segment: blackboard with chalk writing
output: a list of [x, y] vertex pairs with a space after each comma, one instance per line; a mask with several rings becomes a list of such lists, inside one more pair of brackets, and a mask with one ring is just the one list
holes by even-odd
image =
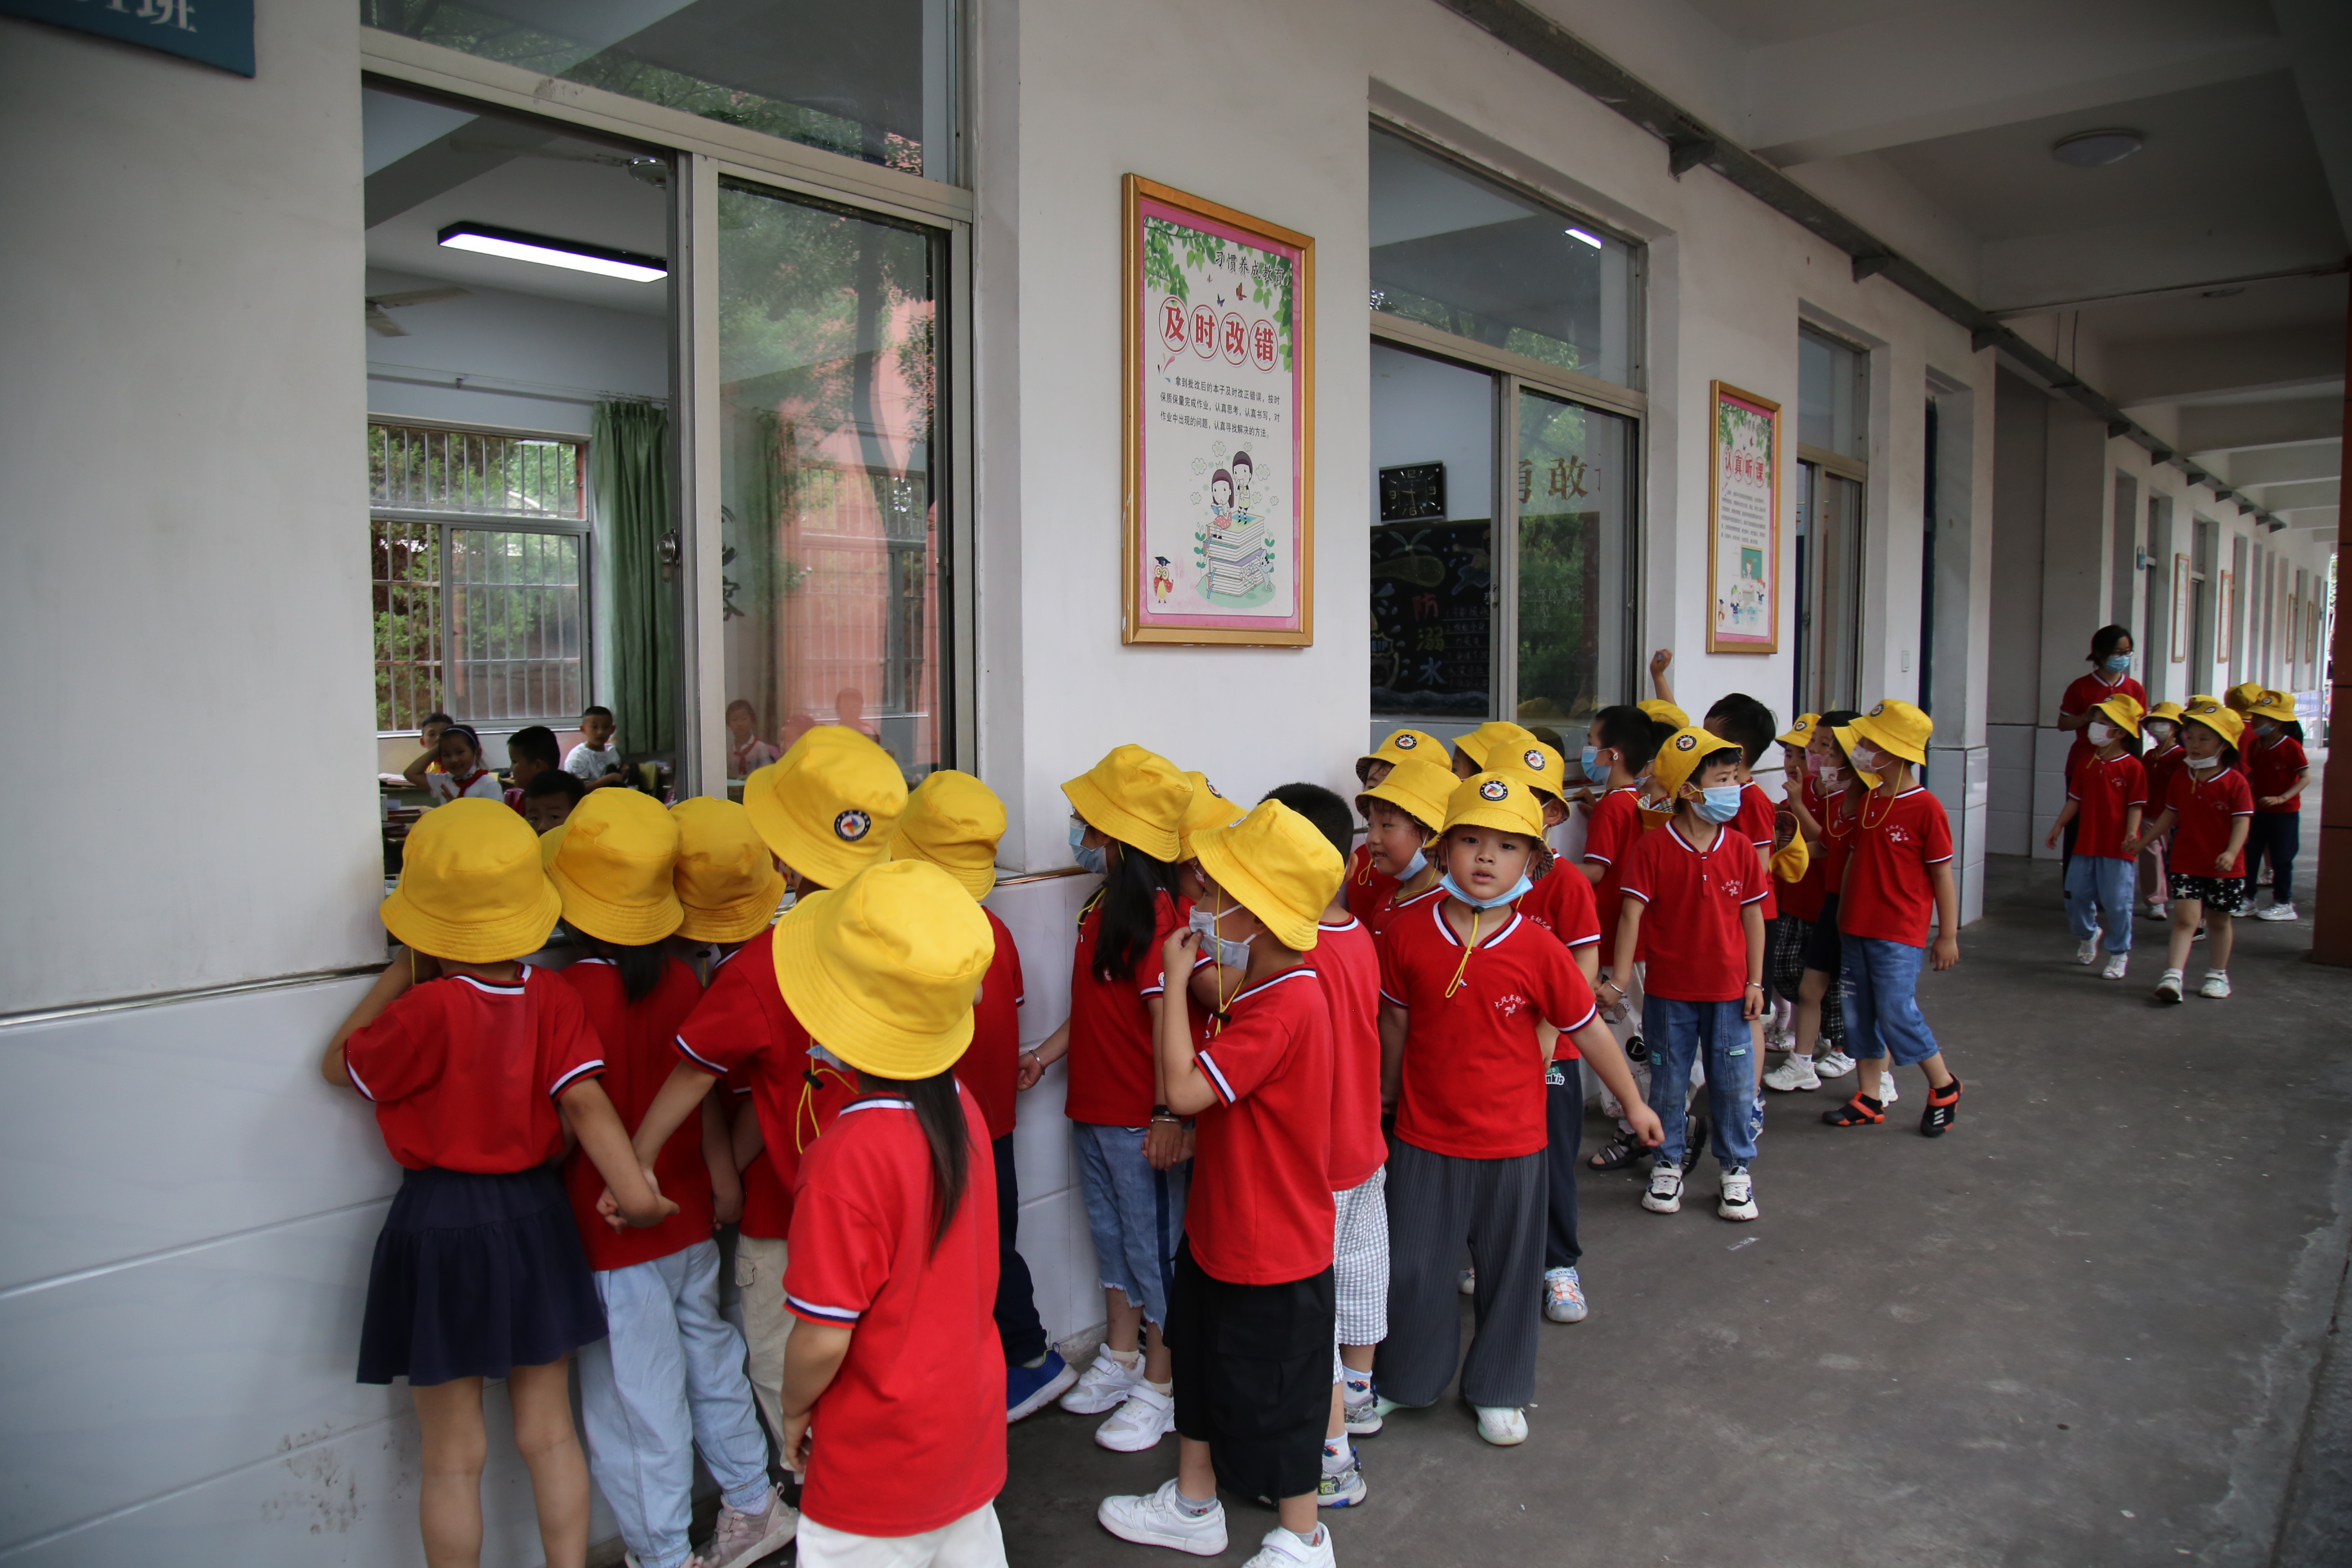
[[1370, 529], [1371, 706], [1373, 713], [1484, 719], [1489, 709], [1492, 654], [1492, 526], [1488, 519], [1374, 524]]

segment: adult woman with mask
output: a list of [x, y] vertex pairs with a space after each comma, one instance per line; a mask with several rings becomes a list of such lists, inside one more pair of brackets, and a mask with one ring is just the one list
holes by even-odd
[[[2093, 670], [2071, 682], [2062, 696], [2056, 727], [2074, 735], [2063, 766], [2064, 782], [2070, 791], [2077, 772], [2097, 749], [2085, 732], [2089, 725], [2099, 719], [2096, 705], [2115, 697], [2128, 696], [2146, 712], [2148, 700], [2143, 685], [2129, 675], [2135, 646], [2129, 629], [2116, 624], [2100, 627], [2092, 637], [2088, 659]], [[2076, 839], [2076, 824], [2069, 821], [2063, 834], [2062, 865], [2071, 862]]]

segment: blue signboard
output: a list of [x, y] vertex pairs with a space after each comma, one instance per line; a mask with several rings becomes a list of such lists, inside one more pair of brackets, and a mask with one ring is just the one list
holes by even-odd
[[32, 19], [176, 55], [249, 77], [255, 76], [253, 0], [0, 0], [0, 13]]

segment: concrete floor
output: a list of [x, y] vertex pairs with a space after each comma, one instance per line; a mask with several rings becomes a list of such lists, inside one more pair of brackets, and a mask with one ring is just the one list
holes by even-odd
[[[1710, 1202], [1666, 1218], [1639, 1210], [1637, 1174], [1586, 1173], [1582, 1197], [1590, 1321], [1545, 1330], [1531, 1440], [1512, 1452], [1485, 1447], [1459, 1404], [1400, 1415], [1361, 1446], [1370, 1496], [1363, 1507], [1326, 1512], [1346, 1565], [1543, 1563], [1772, 1564], [2268, 1564], [2282, 1536], [2291, 1474], [2303, 1477], [2282, 1563], [2352, 1562], [2343, 1528], [2352, 1397], [2312, 1399], [2352, 1236], [2352, 974], [2306, 963], [2310, 925], [2242, 922], [2233, 1000], [2158, 1008], [2148, 996], [2162, 964], [2159, 923], [2143, 921], [2131, 980], [2107, 984], [2071, 960], [2053, 865], [2000, 860], [1989, 878], [1987, 919], [1964, 933], [1962, 965], [1924, 981], [1921, 1000], [1969, 1093], [1958, 1127], [1937, 1142], [1916, 1136], [1917, 1075], [1886, 1126], [1840, 1131], [1819, 1122], [1832, 1093], [1776, 1096], [1757, 1169], [1762, 1219], [1743, 1227], [1717, 1220]], [[1022, 1567], [1177, 1561], [1109, 1537], [1094, 1520], [1102, 1495], [1151, 1489], [1174, 1471], [1174, 1442], [1133, 1457], [1095, 1447], [1089, 1419], [1047, 1411], [1012, 1430], [1010, 1483], [999, 1504], [1012, 1562]], [[1267, 1510], [1228, 1497], [1229, 1563], [1244, 1560], [1274, 1521]], [[1711, 1160], [1694, 1184], [1712, 1195]]]

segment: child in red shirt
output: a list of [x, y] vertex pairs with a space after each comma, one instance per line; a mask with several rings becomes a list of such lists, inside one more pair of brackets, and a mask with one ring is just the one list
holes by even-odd
[[[1857, 802], [1839, 909], [1840, 949], [1849, 1030], [1860, 1065], [1857, 1092], [1846, 1104], [1824, 1114], [1824, 1121], [1836, 1127], [1879, 1123], [1892, 1100], [1888, 1065], [1921, 1067], [1930, 1089], [1919, 1128], [1924, 1136], [1940, 1136], [1954, 1123], [1963, 1085], [1949, 1070], [1916, 1001], [1916, 978], [1924, 961], [1939, 973], [1958, 963], [1958, 900], [1948, 824], [1941, 801], [1914, 781], [1911, 767], [1923, 763], [1933, 721], [1913, 704], [1885, 699], [1839, 732], [1837, 737], [1868, 793]], [[1928, 946], [1930, 913], [1937, 925], [1931, 956]]]
[[1351, 877], [1348, 887], [1349, 905], [1377, 939], [1392, 910], [1434, 891], [1441, 871], [1425, 852], [1436, 836], [1456, 780], [1449, 770], [1433, 760], [1413, 755], [1391, 764], [1381, 779], [1357, 796], [1356, 808], [1367, 822], [1364, 847], [1375, 870], [1388, 880], [1386, 888], [1377, 898], [1362, 899]]
[[2234, 939], [2233, 917], [2242, 910], [2246, 894], [2244, 850], [2256, 808], [2252, 789], [2236, 765], [2243, 722], [2239, 714], [2208, 695], [2192, 696], [2182, 718], [2183, 766], [2174, 777], [2164, 810], [2144, 829], [2143, 839], [2172, 833], [2168, 852], [2168, 891], [2172, 900], [2168, 965], [2154, 994], [2159, 1002], [2179, 1003], [2186, 963], [2200, 924], [2207, 928], [2209, 968], [2199, 994], [2220, 1000], [2231, 994], [2227, 971]]
[[[1642, 1206], [1657, 1214], [1679, 1212], [1685, 1168], [1688, 1100], [1694, 1064], [1704, 1060], [1711, 1111], [1713, 1151], [1721, 1167], [1718, 1214], [1728, 1220], [1753, 1220], [1758, 1213], [1749, 1167], [1756, 1154], [1754, 1040], [1749, 1025], [1762, 1017], [1765, 931], [1761, 911], [1769, 874], [1738, 821], [1743, 812], [1740, 744], [1699, 728], [1685, 728], [1666, 741], [1652, 768], [1656, 787], [1678, 806], [1674, 819], [1639, 842], [1623, 871], [1618, 950], [1629, 952], [1642, 941], [1650, 959], [1649, 1020], [1652, 1070], [1648, 1101], [1664, 1129]], [[1604, 981], [1601, 995], [1606, 1000], [1616, 985]]]
[[[2180, 769], [2186, 755], [2179, 740], [2180, 704], [2168, 701], [2156, 704], [2141, 724], [2147, 747], [2141, 759], [2147, 776], [2147, 805], [2143, 820], [2152, 820], [2169, 799], [2171, 783]], [[2138, 891], [2151, 918], [2168, 918], [2167, 842], [2163, 837], [2143, 832], [2137, 877]]]
[[[1442, 766], [1446, 751], [1442, 742], [1424, 731], [1406, 728], [1392, 731], [1374, 751], [1358, 758], [1355, 768], [1360, 788], [1368, 792], [1382, 784], [1398, 763], [1409, 760], [1434, 761]], [[1368, 837], [1366, 843], [1354, 846], [1349, 856], [1349, 871], [1343, 892], [1349, 911], [1360, 921], [1394, 889], [1400, 878], [1375, 863], [1373, 848]]]
[[[1657, 751], [1656, 726], [1642, 708], [1629, 704], [1602, 709], [1591, 721], [1580, 759], [1582, 772], [1601, 793], [1591, 805], [1580, 869], [1592, 886], [1599, 940], [1594, 948], [1596, 973], [1612, 973], [1621, 990], [1603, 1014], [1628, 1058], [1636, 1084], [1645, 1090], [1648, 1062], [1641, 1013], [1642, 968], [1636, 953], [1622, 965], [1616, 962], [1614, 940], [1622, 907], [1622, 870], [1646, 827], [1639, 805], [1642, 785]], [[1604, 1089], [1601, 1109], [1619, 1120], [1617, 1135], [1587, 1163], [1594, 1169], [1620, 1169], [1640, 1157], [1644, 1150], [1618, 1102]]]
[[[1244, 959], [1238, 987], [1198, 1038], [1182, 986], [1171, 987], [1155, 1025], [1156, 1057], [1171, 1111], [1198, 1118], [1195, 1184], [1176, 1264], [1168, 1329], [1174, 1359], [1179, 1474], [1150, 1495], [1107, 1497], [1097, 1516], [1108, 1531], [1126, 1540], [1215, 1556], [1227, 1545], [1219, 1487], [1276, 1502], [1280, 1523], [1266, 1538], [1266, 1560], [1326, 1566], [1333, 1562], [1329, 1532], [1317, 1519], [1335, 1319], [1333, 1262], [1336, 1212], [1330, 1173], [1334, 1065], [1331, 1014], [1314, 963], [1321, 916], [1339, 889], [1346, 868], [1339, 851], [1303, 817], [1279, 802], [1263, 801], [1238, 825], [1195, 835], [1220, 963]], [[1165, 971], [1190, 973], [1204, 933], [1189, 926], [1166, 937], [1158, 955]]]
[[[1512, 775], [1484, 773], [1455, 787], [1438, 851], [1445, 896], [1402, 909], [1381, 938], [1382, 1036], [1402, 1037], [1402, 1071], [1387, 1187], [1391, 1243], [1390, 1331], [1375, 1360], [1382, 1397], [1397, 1405], [1433, 1405], [1460, 1373], [1462, 1394], [1477, 1410], [1480, 1436], [1500, 1447], [1525, 1441], [1538, 1327], [1549, 1139], [1544, 1075], [1553, 1054], [1542, 1024], [1570, 1034], [1604, 1084], [1620, 1098], [1646, 1143], [1660, 1136], [1576, 965], [1555, 938], [1511, 908], [1529, 889], [1527, 870], [1544, 826], [1538, 798]], [[1466, 1242], [1475, 1273], [1475, 1332], [1465, 1361], [1461, 1352], [1455, 1268]]]
[[2248, 842], [2244, 907], [2253, 910], [2264, 860], [2271, 867], [2273, 902], [2253, 912], [2253, 918], [2272, 922], [2297, 919], [2293, 898], [2293, 871], [2301, 833], [2300, 797], [2308, 782], [2307, 761], [2291, 697], [2283, 692], [2265, 689], [2245, 716], [2252, 737], [2243, 753], [2243, 766], [2256, 804]]
[[2139, 735], [2140, 705], [2126, 694], [2098, 701], [2084, 736], [2095, 750], [2073, 773], [2065, 803], [2044, 840], [2053, 848], [2071, 827], [2074, 849], [2064, 874], [2068, 922], [2078, 942], [2076, 962], [2087, 964], [2097, 955], [2103, 928], [2107, 956], [2102, 977], [2125, 978], [2133, 938], [2137, 858], [2142, 814], [2148, 797], [2143, 764], [2126, 747]]
[[517, 962], [542, 945], [562, 908], [530, 828], [499, 800], [460, 799], [426, 815], [407, 840], [400, 885], [381, 908], [385, 926], [404, 947], [331, 1039], [321, 1074], [372, 1100], [388, 1149], [405, 1172], [374, 1248], [362, 1328], [358, 1381], [377, 1384], [409, 1378], [424, 1443], [421, 1529], [428, 1554], [454, 1561], [479, 1554], [484, 1379], [506, 1378], [518, 1445], [530, 1468], [547, 1562], [583, 1562], [589, 1526], [589, 1479], [573, 1426], [566, 1362], [571, 1351], [603, 1338], [606, 1321], [553, 1163], [565, 1150], [567, 1128], [612, 1188], [616, 1219], [653, 1226], [678, 1208], [646, 1184], [620, 1120], [596, 1077], [606, 1069], [597, 1040], [572, 991], [553, 975]]
[[773, 970], [791, 1012], [809, 1026], [813, 1054], [855, 1078], [855, 1094], [802, 1162], [783, 1292], [799, 1322], [788, 1344], [780, 1439], [787, 1464], [804, 1478], [797, 1562], [807, 1568], [891, 1562], [949, 1568], [1001, 1568], [1006, 1560], [992, 1502], [1007, 1475], [1003, 1361], [992, 1310], [997, 1289], [993, 1175], [982, 1111], [952, 1071], [972, 1037], [972, 999], [992, 962], [995, 937], [977, 902], [945, 869], [919, 859], [873, 864], [835, 890], [810, 894], [775, 928]]
[[[680, 1210], [655, 1228], [614, 1232], [597, 1211], [604, 1180], [593, 1162], [575, 1151], [564, 1172], [574, 1216], [607, 1315], [609, 1337], [580, 1352], [582, 1415], [592, 1474], [614, 1512], [627, 1551], [645, 1565], [687, 1563], [697, 1448], [721, 1489], [721, 1509], [704, 1561], [737, 1564], [772, 1553], [792, 1539], [797, 1517], [768, 1483], [768, 1445], [755, 1412], [740, 1333], [719, 1311], [719, 1251], [713, 1235], [718, 1193], [740, 1207], [740, 1183], [718, 1100], [705, 1098], [700, 1112], [665, 1142], [652, 1166], [663, 1192]], [[685, 915], [673, 884], [680, 835], [677, 820], [646, 794], [606, 789], [591, 795], [565, 826], [541, 839], [551, 879], [563, 897], [564, 924], [592, 952], [559, 973], [578, 996], [604, 1048], [606, 1090], [625, 1125], [635, 1122], [666, 1080], [675, 1056], [671, 1042], [702, 993], [692, 969], [666, 948]]]
[[[1834, 710], [1818, 715], [1805, 730], [1801, 753], [1791, 757], [1790, 807], [1808, 847], [1808, 865], [1803, 878], [1780, 894], [1780, 928], [1789, 928], [1784, 940], [1797, 946], [1791, 1047], [1788, 1059], [1764, 1075], [1765, 1088], [1778, 1091], [1811, 1091], [1823, 1082], [1855, 1071], [1855, 1062], [1844, 1050], [1845, 1030], [1837, 979], [1842, 966], [1837, 913], [1847, 847], [1856, 820], [1856, 805], [1862, 790], [1836, 735], [1856, 717], [1851, 710]], [[1818, 1044], [1825, 1038], [1829, 1049], [1816, 1054]], [[1768, 934], [1768, 970], [1772, 966]]]
[[[2056, 728], [2076, 733], [2063, 763], [2064, 779], [2071, 788], [2074, 775], [2095, 749], [2084, 735], [2097, 704], [2110, 697], [2128, 696], [2146, 712], [2148, 696], [2141, 683], [2128, 676], [2135, 647], [2129, 629], [2120, 625], [2106, 625], [2093, 634], [2088, 657], [2094, 670], [2072, 681], [2062, 695]], [[2076, 834], [2065, 834], [2062, 858], [2071, 861]]]

